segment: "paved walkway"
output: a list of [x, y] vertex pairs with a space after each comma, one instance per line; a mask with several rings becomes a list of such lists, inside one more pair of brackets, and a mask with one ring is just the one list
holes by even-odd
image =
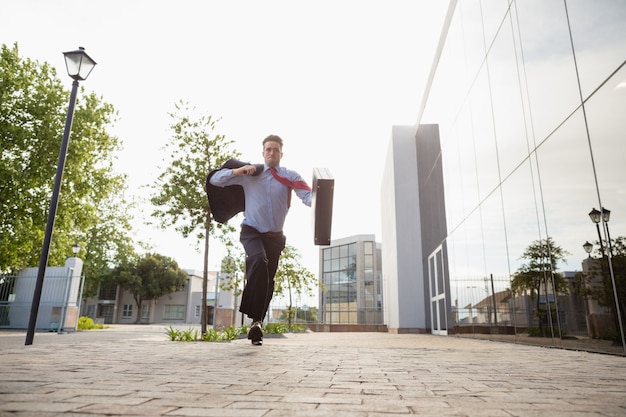
[[382, 333], [305, 333], [265, 339], [262, 347], [253, 346], [245, 339], [222, 343], [168, 341], [164, 326], [117, 326], [110, 329], [66, 334], [36, 333], [33, 345], [24, 346], [25, 333], [0, 332], [0, 416], [85, 416], [104, 415], [127, 416], [347, 417], [420, 415], [425, 416], [626, 416], [626, 357], [431, 335], [398, 335]]

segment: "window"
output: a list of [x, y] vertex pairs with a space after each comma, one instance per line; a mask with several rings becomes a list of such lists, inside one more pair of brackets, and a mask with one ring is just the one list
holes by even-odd
[[150, 316], [150, 304], [148, 303], [143, 303], [141, 309], [141, 319], [144, 320], [149, 320]]
[[171, 320], [180, 320], [184, 319], [185, 315], [185, 309], [184, 305], [164, 305], [164, 314], [163, 318]]
[[131, 318], [133, 313], [133, 305], [131, 304], [124, 304], [123, 306], [122, 317], [125, 318]]
[[114, 284], [109, 286], [100, 288], [98, 298], [101, 300], [116, 300], [117, 286], [118, 285]]
[[201, 307], [200, 305], [196, 305], [195, 308], [194, 316], [197, 318], [201, 316]]

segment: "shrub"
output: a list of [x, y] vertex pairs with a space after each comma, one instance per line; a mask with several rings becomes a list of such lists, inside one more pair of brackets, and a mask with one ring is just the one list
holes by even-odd
[[78, 322], [77, 329], [80, 330], [103, 329], [101, 328], [105, 327], [101, 324], [95, 324], [93, 320], [90, 317], [86, 316], [80, 316]]

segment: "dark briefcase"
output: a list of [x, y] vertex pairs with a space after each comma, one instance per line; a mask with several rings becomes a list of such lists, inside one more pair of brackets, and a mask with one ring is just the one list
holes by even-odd
[[312, 194], [312, 206], [314, 237], [314, 241], [315, 245], [330, 245], [331, 237], [332, 214], [333, 200], [334, 180], [328, 169], [322, 168], [313, 168]]

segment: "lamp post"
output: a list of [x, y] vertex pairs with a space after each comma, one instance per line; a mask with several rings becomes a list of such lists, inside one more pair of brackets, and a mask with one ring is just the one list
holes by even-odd
[[[619, 301], [613, 267], [612, 260], [612, 246], [610, 240], [610, 234], [608, 224], [610, 217], [610, 210], [601, 207], [601, 211], [597, 210], [593, 208], [589, 215], [592, 221], [596, 226], [599, 238], [599, 241], [603, 256], [606, 254], [614, 298], [616, 315], [620, 333], [623, 352], [626, 353], [626, 343], [620, 309], [619, 305]], [[604, 252], [599, 226], [602, 222], [604, 233], [605, 231], [606, 237], [607, 248]]]
[[25, 345], [31, 345], [33, 341], [41, 296], [45, 272], [47, 266], [50, 246], [61, 185], [73, 119], [74, 109], [79, 84], [78, 81], [86, 80], [92, 70], [97, 63], [88, 56], [82, 47], [77, 50], [63, 53], [65, 58], [66, 66], [68, 74], [73, 80], [64, 132], [61, 144], [54, 184], [47, 221], [43, 244], [39, 264], [38, 273], [33, 296], [29, 324], [26, 337]]

